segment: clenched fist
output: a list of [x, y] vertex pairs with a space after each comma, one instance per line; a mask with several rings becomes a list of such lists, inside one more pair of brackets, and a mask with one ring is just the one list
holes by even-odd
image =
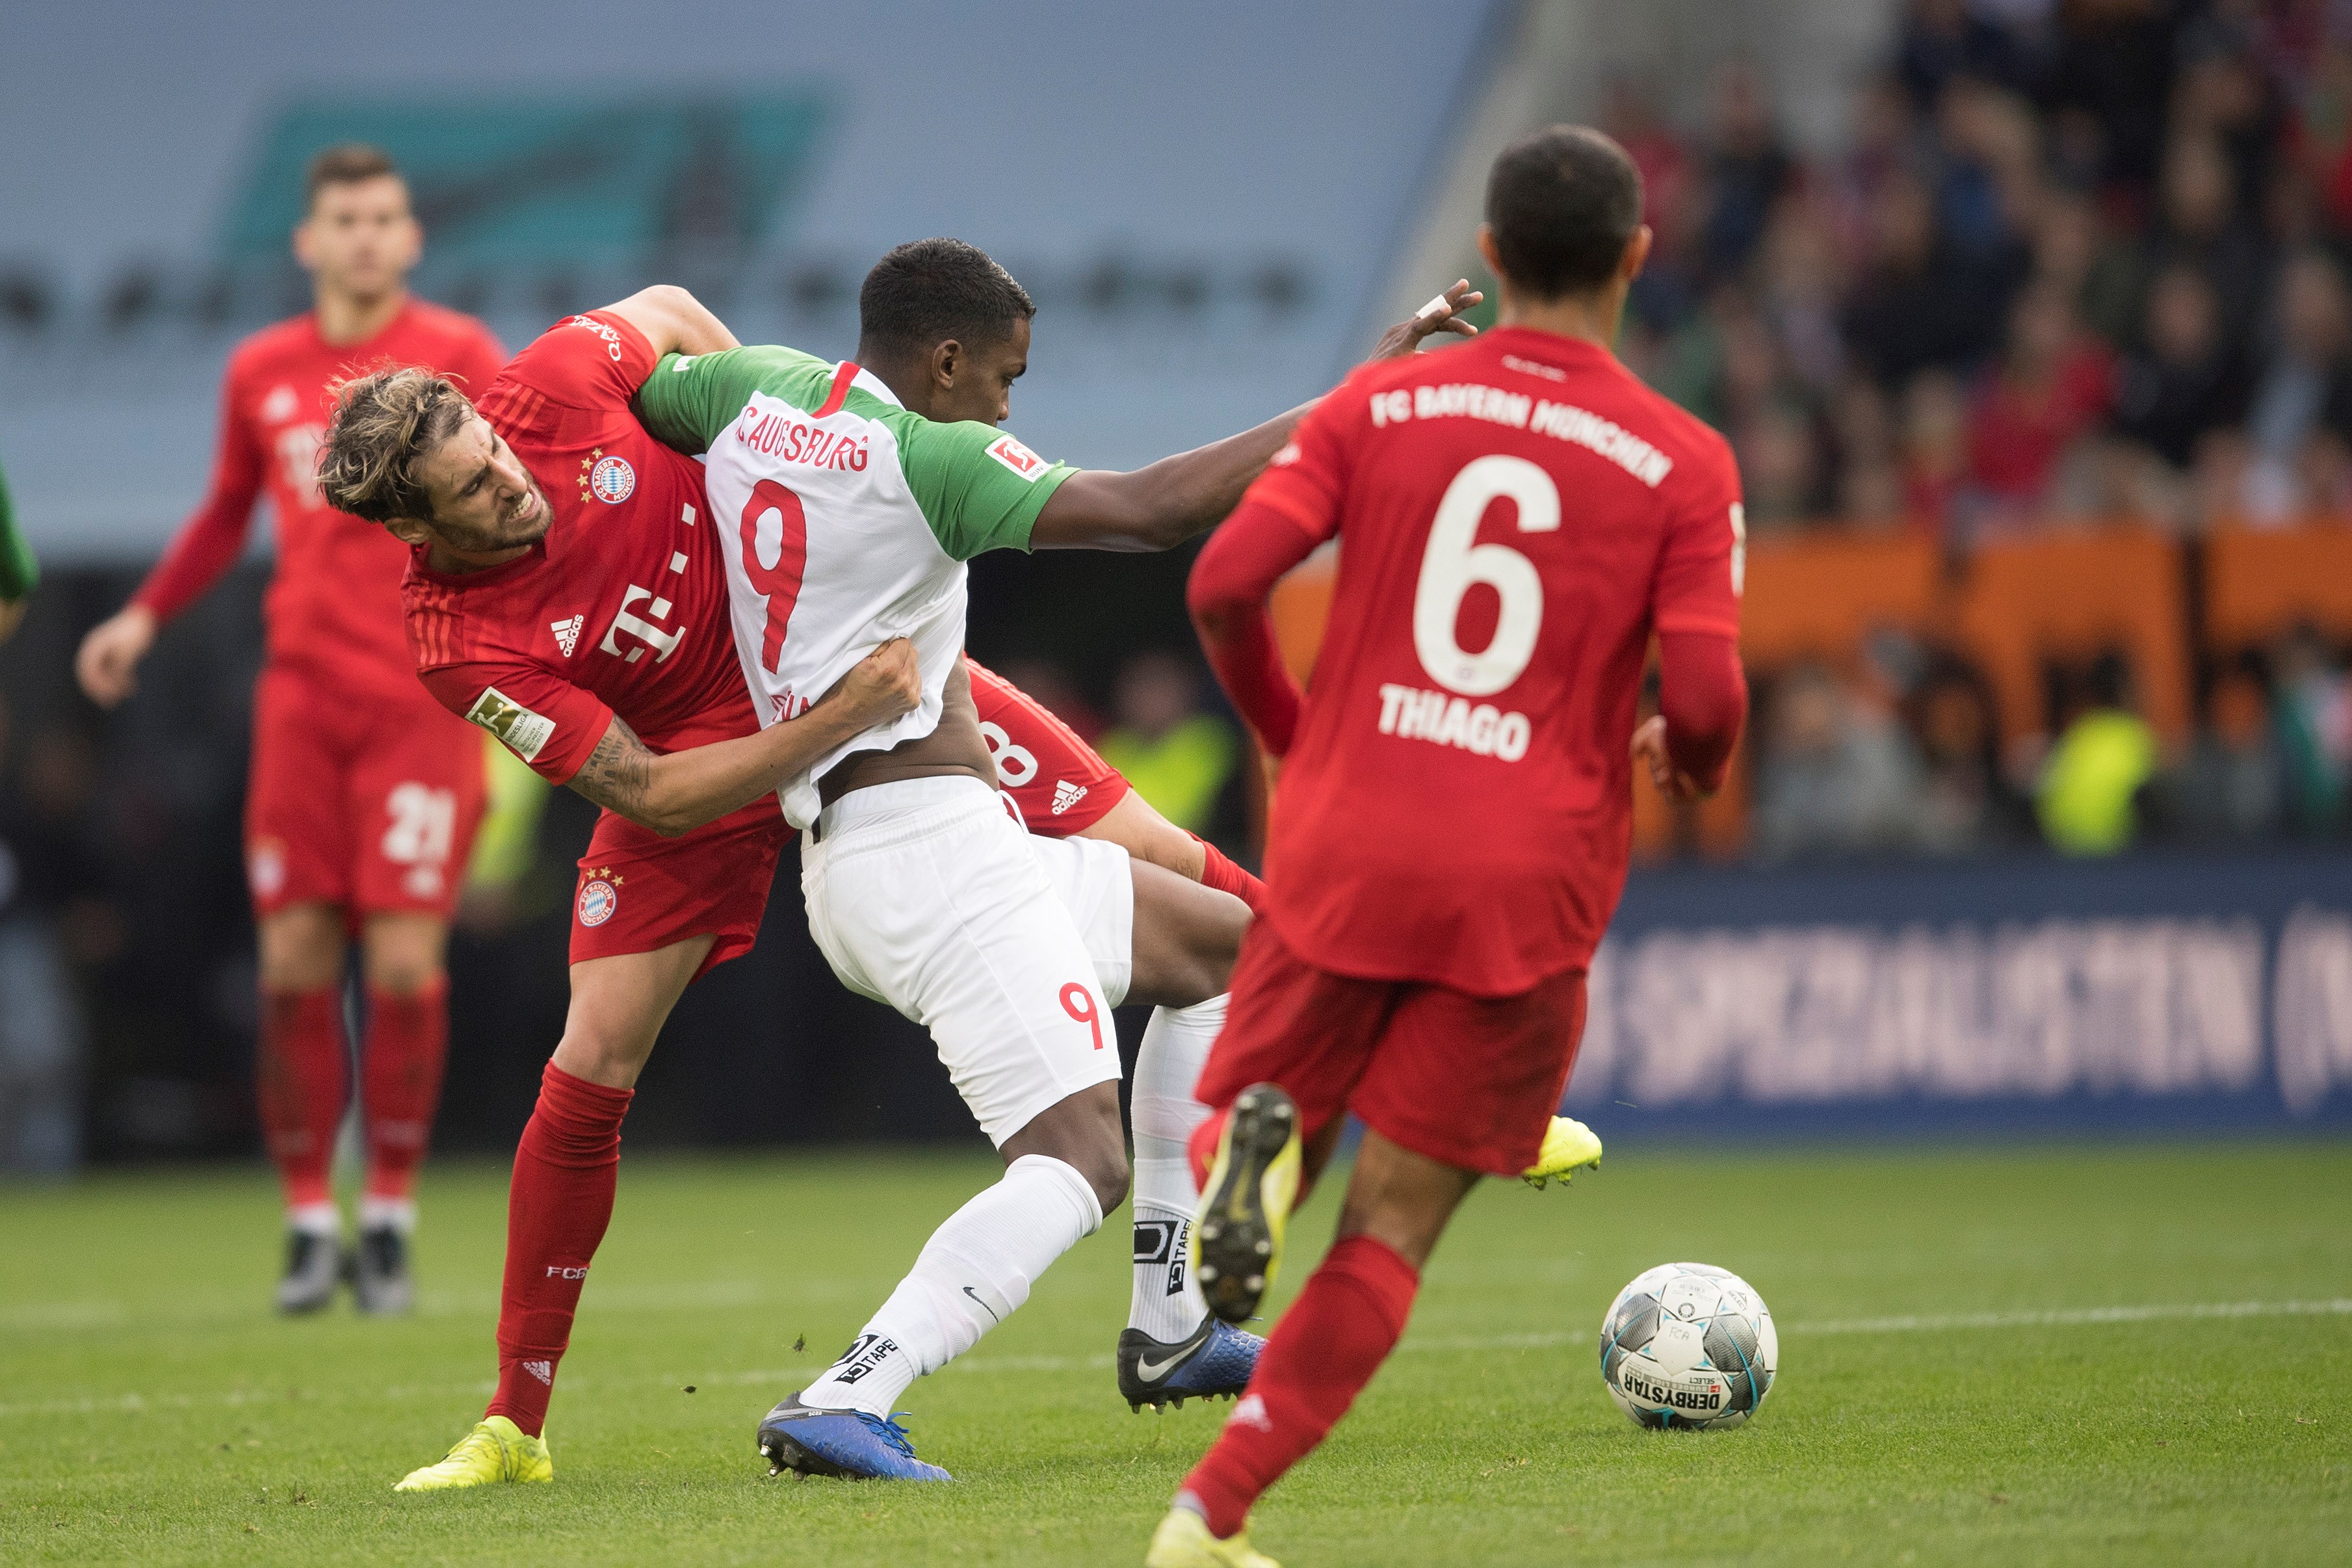
[[842, 679], [830, 695], [850, 707], [855, 714], [871, 723], [885, 723], [915, 709], [921, 698], [921, 676], [912, 642], [898, 637], [878, 647]]

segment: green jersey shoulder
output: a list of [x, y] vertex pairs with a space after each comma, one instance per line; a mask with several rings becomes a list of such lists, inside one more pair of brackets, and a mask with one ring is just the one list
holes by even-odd
[[[934, 423], [855, 383], [857, 371], [785, 347], [761, 346], [664, 359], [637, 395], [638, 415], [656, 437], [682, 450], [700, 454], [728, 440], [782, 462], [861, 473], [873, 461], [895, 462], [913, 500], [942, 550], [959, 562], [996, 548], [1029, 549], [1031, 531], [1047, 499], [1075, 469], [1042, 458], [1013, 437], [981, 423]], [[845, 424], [831, 417], [843, 412], [855, 416]]]

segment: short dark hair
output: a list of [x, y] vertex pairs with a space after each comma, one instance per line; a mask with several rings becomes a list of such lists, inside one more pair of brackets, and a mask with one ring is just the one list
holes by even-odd
[[1496, 158], [1490, 172], [1485, 209], [1504, 272], [1515, 288], [1544, 300], [1591, 290], [1609, 280], [1642, 220], [1643, 193], [1640, 174], [1626, 152], [1611, 138], [1589, 127], [1558, 124], [1530, 133], [1511, 143]]
[[358, 183], [380, 177], [401, 177], [396, 164], [382, 149], [363, 143], [342, 143], [326, 148], [312, 156], [306, 168], [306, 210], [314, 207], [320, 192], [330, 185]]
[[1001, 342], [1036, 311], [1031, 297], [1009, 273], [980, 248], [953, 238], [933, 237], [902, 245], [887, 253], [867, 274], [859, 291], [860, 353], [868, 355], [921, 353], [951, 338], [973, 346]]

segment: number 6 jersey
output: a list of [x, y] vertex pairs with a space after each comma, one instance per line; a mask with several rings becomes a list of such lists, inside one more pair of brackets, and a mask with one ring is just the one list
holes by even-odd
[[[1556, 972], [1587, 963], [1621, 894], [1630, 845], [1631, 738], [1651, 632], [1737, 636], [1743, 528], [1736, 468], [1721, 437], [1640, 383], [1601, 346], [1546, 332], [1504, 327], [1463, 346], [1363, 366], [1313, 410], [1196, 565], [1191, 595], [1221, 676], [1272, 749], [1286, 752], [1270, 826], [1267, 919], [1307, 962], [1341, 974], [1438, 984], [1479, 995], [1515, 995]], [[1302, 707], [1271, 664], [1262, 610], [1237, 616], [1286, 567], [1336, 535], [1340, 555], [1330, 618]]]
[[1073, 469], [1045, 462], [1011, 437], [979, 423], [933, 423], [905, 409], [878, 379], [847, 361], [836, 365], [784, 347], [755, 347], [665, 360], [638, 395], [638, 409], [650, 431], [685, 451], [708, 451], [707, 490], [725, 557], [737, 647], [763, 725], [797, 716], [882, 641], [903, 635], [915, 644], [923, 686], [918, 709], [840, 747], [781, 791], [786, 817], [805, 828], [820, 809], [815, 781], [849, 752], [887, 748], [929, 734], [939, 722], [945, 681], [963, 651], [968, 559], [990, 548], [1026, 548], [1038, 510]]

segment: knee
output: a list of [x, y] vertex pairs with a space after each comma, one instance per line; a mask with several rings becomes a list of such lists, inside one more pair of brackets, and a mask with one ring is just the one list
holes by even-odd
[[607, 1088], [632, 1089], [650, 1052], [653, 1040], [600, 1027], [576, 1017], [570, 1021], [552, 1058], [553, 1065], [567, 1074]]
[[1132, 1172], [1124, 1148], [1114, 1148], [1091, 1160], [1081, 1169], [1092, 1190], [1101, 1212], [1107, 1216], [1125, 1201], [1130, 1189]]
[[312, 991], [338, 985], [343, 978], [344, 932], [339, 919], [332, 910], [305, 906], [289, 910], [264, 921], [258, 943], [258, 983], [263, 992], [280, 993]]
[[384, 956], [369, 955], [364, 964], [365, 982], [372, 991], [399, 997], [415, 997], [436, 988], [443, 983], [445, 972], [439, 962], [420, 954], [403, 953]]

